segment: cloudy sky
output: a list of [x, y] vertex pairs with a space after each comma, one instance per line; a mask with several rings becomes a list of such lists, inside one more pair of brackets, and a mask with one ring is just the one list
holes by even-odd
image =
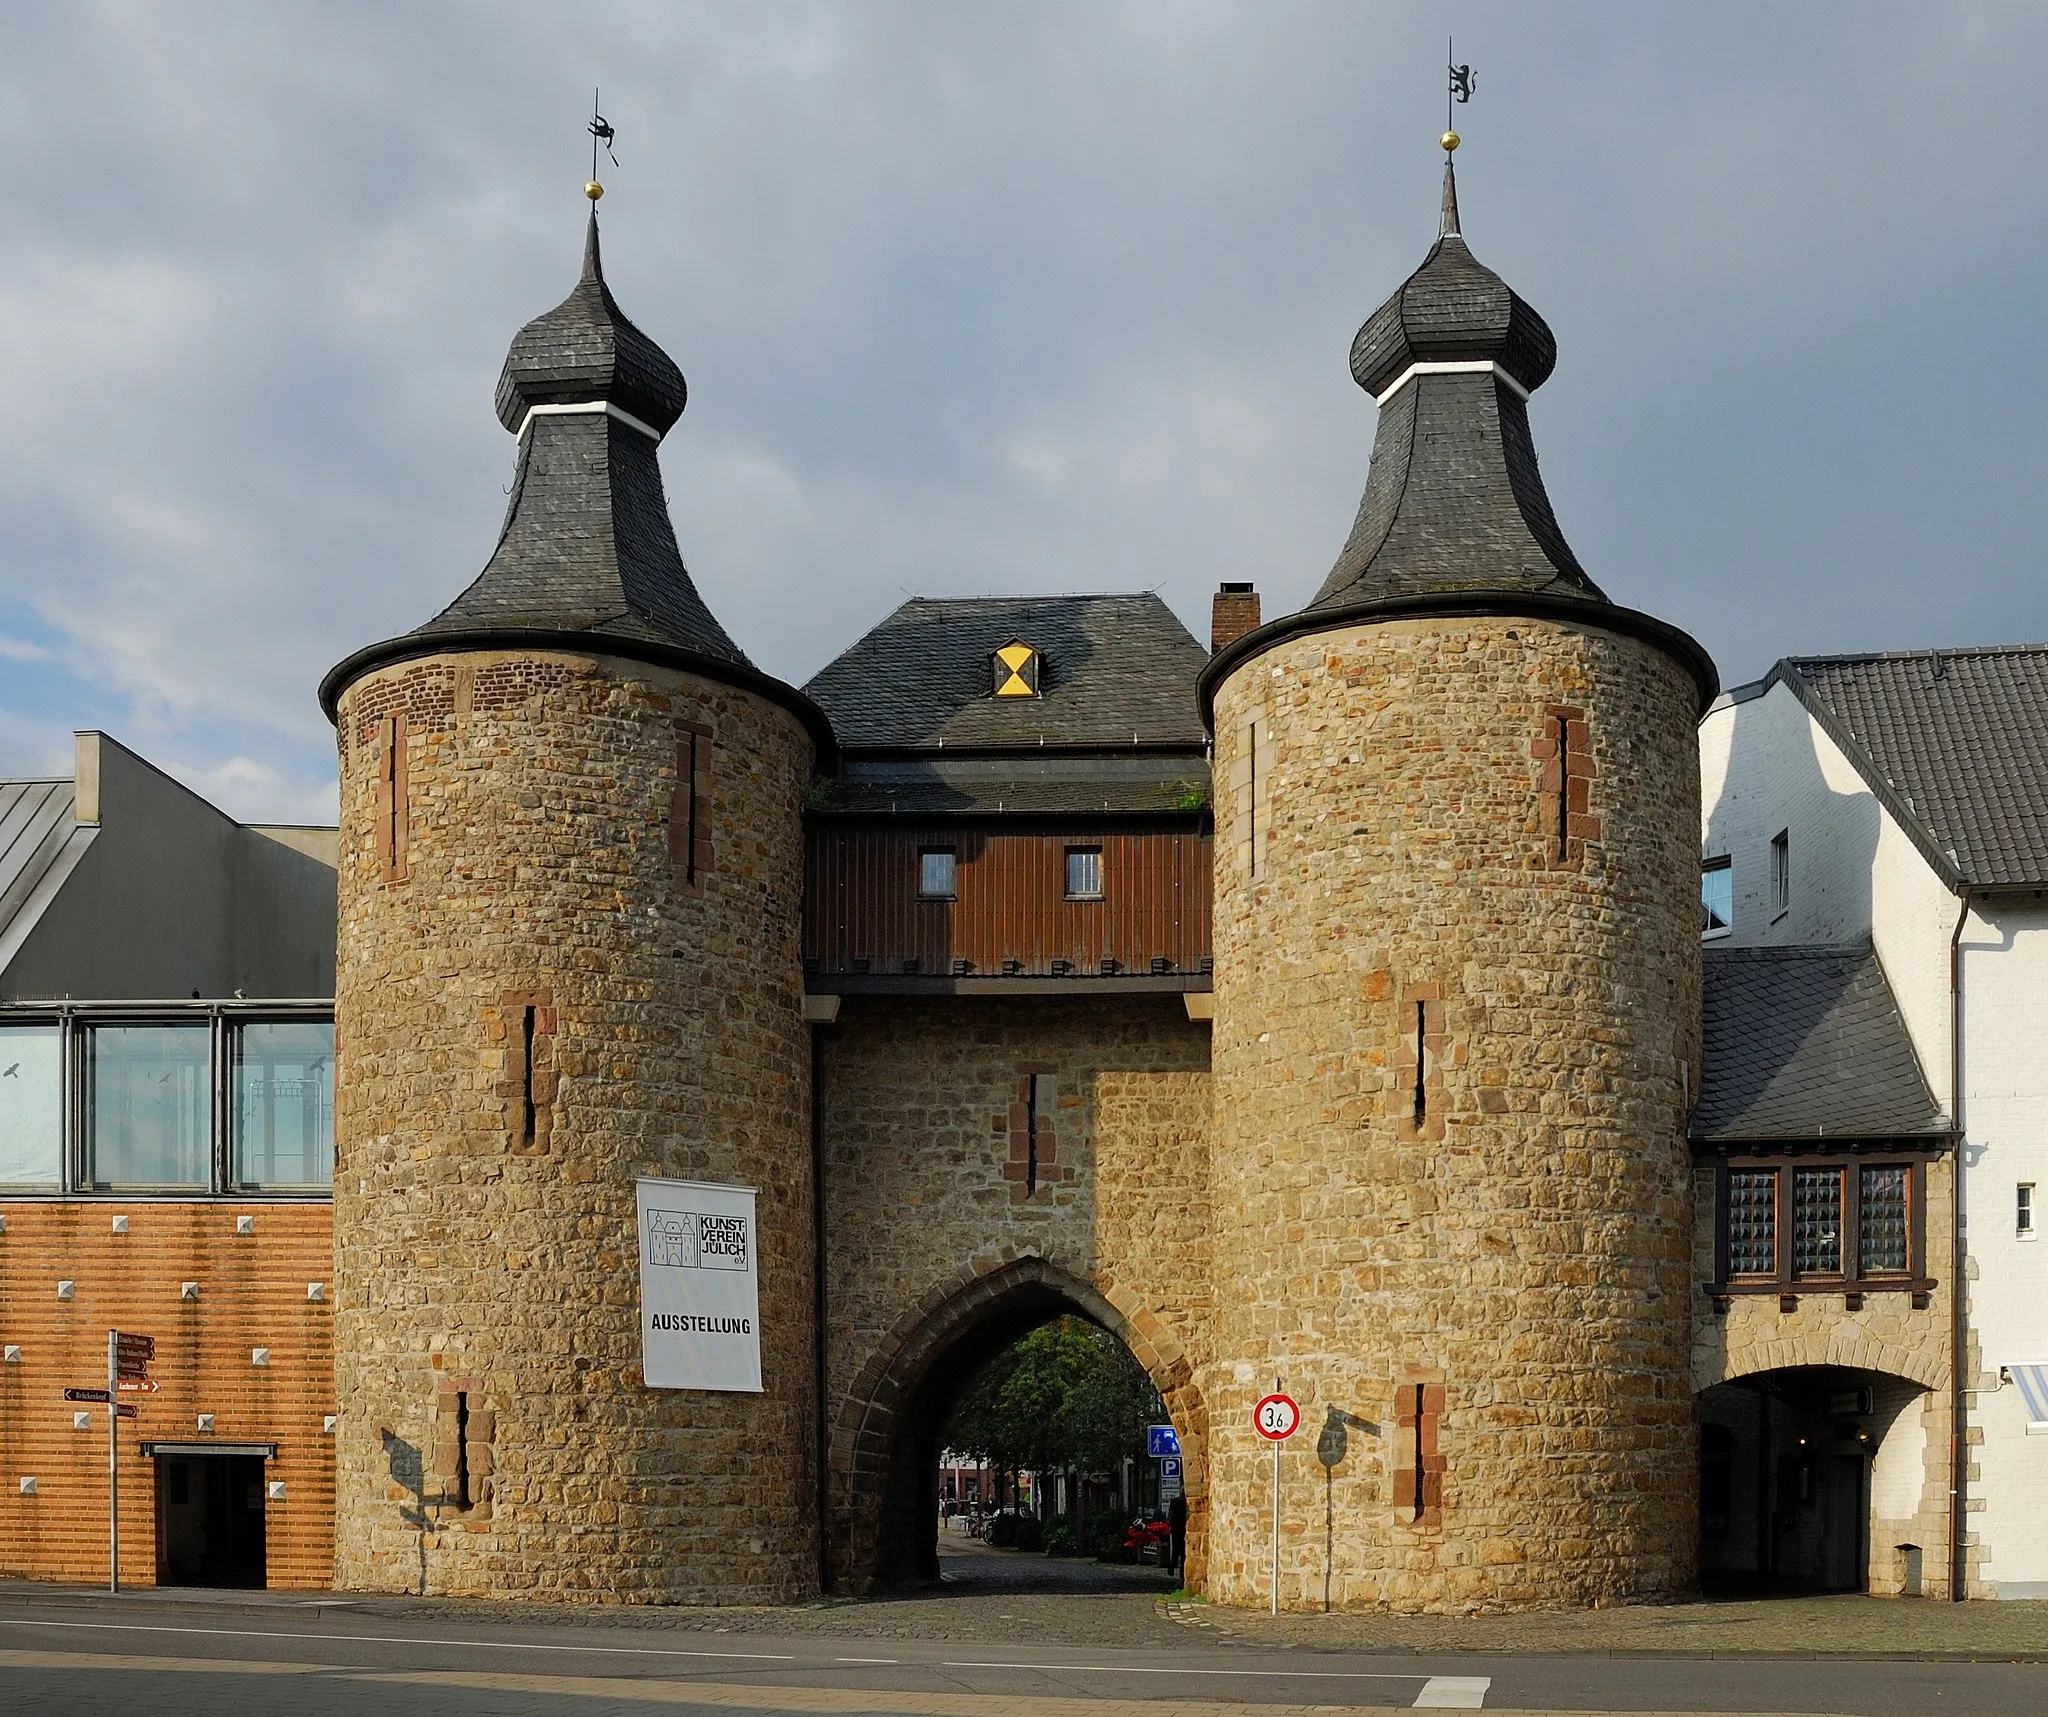
[[490, 392], [513, 330], [563, 297], [578, 266], [590, 86], [620, 131], [604, 209], [608, 274], [624, 305], [689, 375], [691, 406], [662, 453], [683, 552], [710, 604], [762, 667], [800, 682], [906, 595], [1158, 588], [1199, 634], [1218, 580], [1254, 579], [1272, 616], [1307, 600], [1348, 531], [1375, 418], [1345, 369], [1354, 328], [1421, 258], [1435, 227], [1444, 34], [1479, 71], [1459, 162], [1467, 238], [1554, 326], [1561, 364], [1532, 409], [1551, 496], [1582, 561], [1612, 595], [1695, 631], [1733, 684], [1787, 653], [2039, 640], [2048, 531], [2043, 63], [2048, 8], [2019, 4], [1401, 5], [1349, 0], [1113, 0], [307, 4], [77, 1], [0, 18], [0, 770], [64, 772], [72, 727], [102, 726], [245, 818], [331, 820], [333, 751], [313, 686], [343, 653], [428, 618], [488, 556], [513, 462]]

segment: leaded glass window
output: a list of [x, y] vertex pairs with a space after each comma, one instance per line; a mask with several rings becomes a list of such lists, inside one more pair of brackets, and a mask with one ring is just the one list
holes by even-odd
[[1729, 1173], [1728, 1269], [1731, 1275], [1774, 1276], [1777, 1270], [1776, 1223], [1777, 1171], [1738, 1169]]
[[1793, 1269], [1795, 1276], [1838, 1275], [1842, 1272], [1842, 1172], [1839, 1168], [1801, 1169], [1793, 1171]]
[[1864, 1274], [1903, 1273], [1908, 1269], [1908, 1170], [1906, 1166], [1864, 1166], [1860, 1172], [1859, 1248], [1861, 1269]]

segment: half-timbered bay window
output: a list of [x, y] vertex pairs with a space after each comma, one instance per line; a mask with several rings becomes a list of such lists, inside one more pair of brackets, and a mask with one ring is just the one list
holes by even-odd
[[1933, 1285], [1926, 1277], [1924, 1254], [1924, 1157], [1856, 1155], [1844, 1156], [1730, 1156], [1717, 1165], [1717, 1269], [1710, 1291], [1717, 1300], [1736, 1293], [1768, 1293], [1911, 1291], [1919, 1302]]

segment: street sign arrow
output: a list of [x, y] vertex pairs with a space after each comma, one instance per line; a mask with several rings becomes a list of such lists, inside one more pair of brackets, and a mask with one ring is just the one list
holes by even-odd
[[106, 1403], [111, 1398], [105, 1389], [67, 1388], [63, 1392], [63, 1398], [68, 1401], [76, 1401]]
[[124, 1377], [119, 1380], [118, 1387], [121, 1392], [152, 1393], [159, 1392], [160, 1384], [158, 1380], [145, 1377], [137, 1379]]

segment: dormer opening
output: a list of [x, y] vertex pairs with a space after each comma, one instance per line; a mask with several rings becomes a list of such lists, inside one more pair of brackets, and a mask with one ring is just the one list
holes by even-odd
[[1040, 695], [1042, 658], [1035, 648], [1020, 640], [1014, 640], [993, 652], [991, 658], [991, 676], [992, 696], [999, 698], [1035, 697]]

